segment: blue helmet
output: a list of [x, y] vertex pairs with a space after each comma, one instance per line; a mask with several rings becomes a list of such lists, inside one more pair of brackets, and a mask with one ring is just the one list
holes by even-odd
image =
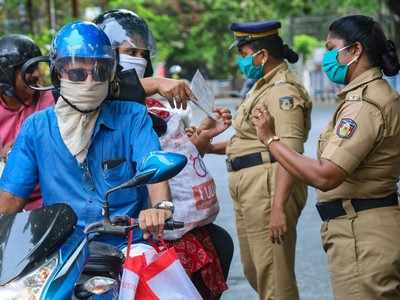
[[[109, 76], [110, 81], [114, 77], [116, 65], [116, 60], [115, 51], [112, 47], [109, 39], [105, 33], [96, 25], [94, 23], [82, 21], [77, 21], [68, 24], [62, 27], [55, 36], [51, 44], [50, 55], [51, 68], [52, 72], [60, 72], [66, 63], [70, 64], [75, 62], [78, 60], [91, 60], [96, 63], [100, 62], [108, 66]], [[53, 76], [53, 82], [56, 77], [58, 76]]]

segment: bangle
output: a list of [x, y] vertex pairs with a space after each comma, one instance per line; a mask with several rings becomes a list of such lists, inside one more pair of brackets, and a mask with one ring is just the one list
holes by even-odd
[[270, 144], [275, 141], [280, 141], [280, 137], [276, 136], [272, 136], [274, 137], [269, 138], [265, 144], [267, 147], [268, 148], [269, 148]]

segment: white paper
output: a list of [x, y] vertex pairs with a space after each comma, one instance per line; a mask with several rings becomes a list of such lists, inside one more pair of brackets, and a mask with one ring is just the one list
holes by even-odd
[[213, 118], [212, 116], [214, 108], [215, 96], [212, 90], [204, 78], [199, 70], [197, 70], [191, 82], [191, 89], [193, 94], [195, 98], [192, 102], [198, 107], [209, 117]]

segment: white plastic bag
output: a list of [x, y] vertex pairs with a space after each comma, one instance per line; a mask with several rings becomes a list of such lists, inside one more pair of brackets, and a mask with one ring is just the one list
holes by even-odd
[[132, 239], [132, 235], [130, 234], [128, 245], [119, 295], [118, 300], [177, 300], [182, 299], [201, 300], [202, 298], [181, 264], [173, 247], [161, 250], [158, 254], [152, 247], [145, 245], [139, 249], [131, 249]]
[[162, 150], [176, 152], [184, 155], [188, 158], [188, 162], [184, 169], [177, 175], [169, 180], [171, 190], [172, 198], [175, 204], [174, 219], [185, 223], [184, 228], [171, 231], [166, 231], [163, 238], [167, 240], [173, 240], [181, 238], [187, 232], [196, 227], [208, 224], [214, 221], [219, 211], [219, 205], [217, 199], [215, 182], [207, 169], [201, 156], [186, 134], [179, 115], [172, 115], [167, 124], [167, 133], [160, 138]]

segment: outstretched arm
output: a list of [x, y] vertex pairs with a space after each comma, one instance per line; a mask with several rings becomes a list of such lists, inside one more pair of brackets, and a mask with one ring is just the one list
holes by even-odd
[[218, 108], [214, 111], [216, 115], [216, 121], [209, 118], [202, 122], [199, 128], [191, 127], [186, 130], [188, 136], [201, 154], [211, 153], [218, 154], [225, 154], [226, 143], [220, 144], [211, 144], [212, 139], [216, 136], [225, 131], [230, 126], [232, 122], [231, 120], [232, 118], [230, 110], [226, 108]]
[[[272, 154], [281, 165], [291, 174], [300, 180], [323, 191], [327, 191], [336, 187], [344, 181], [346, 176], [346, 172], [336, 164], [326, 159], [315, 160], [298, 153], [287, 146], [283, 143], [278, 141], [274, 141], [267, 146]], [[257, 134], [260, 140], [265, 144], [275, 135], [275, 130], [273, 124], [273, 118], [265, 108], [261, 106], [257, 106], [253, 112], [252, 120], [257, 130]]]
[[178, 80], [159, 77], [147, 77], [140, 80], [147, 96], [151, 96], [157, 93], [166, 98], [169, 102], [172, 108], [181, 108], [186, 109], [187, 103], [190, 99], [192, 93], [189, 87], [184, 80]]

